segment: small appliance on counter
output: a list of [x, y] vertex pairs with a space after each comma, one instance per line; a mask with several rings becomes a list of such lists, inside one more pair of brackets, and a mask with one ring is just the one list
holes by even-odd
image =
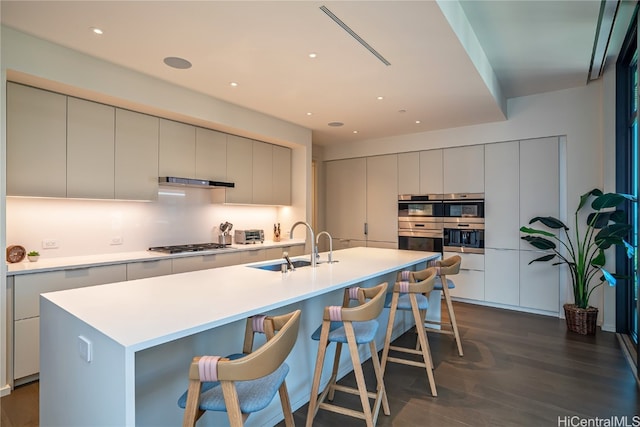
[[234, 239], [236, 244], [241, 244], [264, 243], [264, 231], [260, 229], [252, 229], [250, 230], [236, 230], [234, 235]]
[[221, 223], [219, 229], [221, 234], [219, 236], [219, 243], [221, 244], [228, 245], [232, 243], [232, 238], [230, 233], [234, 225], [228, 222], [223, 222], [225, 223]]

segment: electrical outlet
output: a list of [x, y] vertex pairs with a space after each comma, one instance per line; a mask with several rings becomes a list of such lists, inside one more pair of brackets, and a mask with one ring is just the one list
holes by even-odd
[[121, 245], [123, 244], [123, 240], [122, 236], [115, 236], [111, 238], [110, 245]]
[[78, 351], [81, 359], [88, 363], [92, 362], [92, 342], [84, 336], [78, 336]]
[[43, 239], [42, 242], [42, 248], [45, 249], [54, 249], [59, 247], [58, 241], [55, 239]]

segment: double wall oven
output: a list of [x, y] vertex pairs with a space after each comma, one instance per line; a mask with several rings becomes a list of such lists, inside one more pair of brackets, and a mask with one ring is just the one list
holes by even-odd
[[400, 249], [440, 252], [446, 251], [455, 252], [484, 253], [484, 193], [462, 193], [456, 194], [400, 195], [398, 201], [398, 240]]

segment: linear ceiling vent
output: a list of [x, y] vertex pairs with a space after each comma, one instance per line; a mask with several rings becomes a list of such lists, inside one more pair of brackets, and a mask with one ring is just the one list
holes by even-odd
[[363, 46], [368, 50], [375, 56], [383, 63], [388, 66], [392, 64], [387, 60], [378, 52], [347, 25], [324, 5], [319, 8], [335, 22], [350, 35]]

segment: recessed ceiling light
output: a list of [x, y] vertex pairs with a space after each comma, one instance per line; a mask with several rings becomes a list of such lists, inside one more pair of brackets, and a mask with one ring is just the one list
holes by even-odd
[[235, 87], [239, 86], [238, 85], [238, 83], [236, 82], [230, 82], [230, 86]]
[[187, 69], [191, 68], [192, 64], [188, 61], [182, 58], [176, 57], [166, 57], [163, 61], [167, 66], [178, 69]]
[[422, 122], [420, 120], [416, 120], [415, 122], [416, 124], [420, 124]]
[[333, 127], [340, 127], [344, 125], [344, 123], [340, 122], [330, 122], [329, 121], [328, 126]]
[[90, 30], [94, 33], [100, 35], [104, 34], [103, 33], [103, 30], [99, 28], [95, 27], [90, 27]]
[[385, 98], [382, 96], [378, 96], [377, 98], [378, 100], [382, 100]]
[[353, 132], [354, 134], [358, 134], [358, 130], [354, 130]]
[[308, 116], [310, 116], [314, 113], [310, 112], [307, 112], [306, 115]]
[[312, 59], [317, 57], [317, 54], [315, 53], [311, 53], [308, 55], [310, 59], [311, 57]]

